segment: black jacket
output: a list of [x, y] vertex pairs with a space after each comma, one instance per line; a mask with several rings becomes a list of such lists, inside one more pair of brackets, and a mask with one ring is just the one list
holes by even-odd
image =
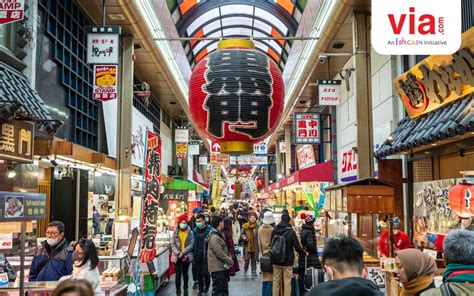
[[[309, 225], [303, 224], [301, 234], [301, 243], [303, 247], [309, 254], [307, 257], [307, 267], [312, 267], [320, 269], [322, 268], [318, 255], [315, 230], [313, 225]], [[304, 269], [305, 265], [305, 256], [299, 256], [299, 267]]]
[[296, 234], [289, 223], [286, 223], [282, 221], [276, 227], [272, 232], [272, 239], [276, 234], [283, 235], [287, 232], [285, 236], [286, 240], [287, 254], [288, 254], [287, 258], [285, 262], [282, 266], [294, 266], [294, 250], [300, 253], [301, 255], [305, 254], [305, 250], [301, 246], [299, 242]]
[[350, 277], [352, 278], [347, 278], [335, 280], [330, 281], [319, 284], [312, 288], [306, 295], [309, 296], [317, 296], [321, 295], [328, 296], [348, 296], [346, 295], [355, 296], [382, 296], [383, 294], [373, 282], [369, 280], [362, 278], [354, 277]]

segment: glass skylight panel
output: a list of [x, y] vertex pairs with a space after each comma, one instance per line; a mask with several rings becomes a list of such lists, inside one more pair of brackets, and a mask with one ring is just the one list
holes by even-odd
[[203, 29], [204, 29], [204, 34], [207, 35], [208, 33], [213, 31], [221, 27], [221, 25], [220, 20], [218, 20], [211, 22], [212, 23], [205, 25]]
[[230, 29], [224, 29], [223, 31], [223, 35], [226, 36], [251, 36], [252, 31], [251, 29], [241, 28], [232, 28]]
[[221, 6], [221, 11], [222, 15], [237, 14], [245, 14], [254, 16], [253, 15], [253, 11], [254, 7], [250, 5], [234, 5], [230, 4], [232, 5], [225, 5]]
[[262, 9], [256, 7], [255, 10], [255, 16], [256, 16], [262, 19], [266, 20], [275, 26], [279, 31], [283, 33], [283, 35], [286, 35], [288, 30], [286, 26], [280, 20], [270, 13]]
[[193, 52], [196, 56], [200, 50], [205, 47], [212, 41], [209, 40], [205, 40], [207, 41], [201, 41], [196, 44], [197, 45], [193, 48]]
[[271, 26], [259, 20], [254, 20], [254, 27], [258, 28], [265, 32], [268, 32], [266, 33], [271, 34], [272, 28]]
[[255, 40], [254, 43], [255, 43], [255, 47], [262, 50], [263, 52], [267, 53], [268, 49], [268, 46], [265, 45], [259, 41]]
[[244, 25], [252, 27], [252, 18], [248, 17], [226, 17], [222, 19], [222, 26], [226, 27], [227, 26], [240, 26]]
[[192, 22], [186, 30], [187, 34], [191, 36], [197, 30], [205, 23], [210, 20], [220, 17], [219, 10], [219, 8], [215, 8], [200, 16], [199, 18]]

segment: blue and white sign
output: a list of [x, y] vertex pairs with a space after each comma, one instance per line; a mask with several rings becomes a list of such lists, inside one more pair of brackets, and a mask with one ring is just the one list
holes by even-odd
[[267, 154], [267, 144], [265, 142], [261, 141], [262, 142], [254, 143], [254, 147], [253, 152], [255, 154]]

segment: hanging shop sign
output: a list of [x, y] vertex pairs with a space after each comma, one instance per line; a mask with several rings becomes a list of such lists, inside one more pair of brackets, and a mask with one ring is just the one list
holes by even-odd
[[262, 141], [254, 144], [253, 153], [256, 154], [266, 154], [268, 153], [267, 144], [264, 142]]
[[172, 200], [183, 201], [187, 201], [188, 195], [188, 190], [170, 189], [165, 189], [162, 195], [162, 199], [163, 201]]
[[0, 1], [0, 25], [11, 23], [18, 21], [20, 21], [24, 19], [24, 0], [2, 0], [4, 1]]
[[320, 134], [319, 130], [320, 126], [319, 121], [319, 113], [302, 113], [296, 112], [298, 113], [294, 113], [294, 145], [301, 144], [320, 144]]
[[199, 165], [207, 165], [208, 163], [208, 157], [206, 156], [200, 156], [199, 159]]
[[339, 105], [340, 99], [340, 90], [341, 80], [318, 80], [319, 105], [321, 106], [328, 105], [335, 105], [333, 106]]
[[187, 153], [187, 143], [176, 143], [176, 157], [181, 159], [186, 157]]
[[451, 55], [435, 56], [430, 56], [405, 73], [394, 80], [393, 84], [401, 99], [409, 116], [413, 119], [419, 116], [433, 111], [451, 102], [458, 100], [466, 95], [474, 92], [474, 28], [463, 34], [461, 49]]
[[0, 222], [27, 221], [43, 219], [46, 217], [46, 195], [41, 193], [30, 193], [8, 192], [0, 192]]
[[151, 261], [155, 258], [156, 252], [156, 246], [155, 239], [157, 231], [157, 223], [159, 204], [159, 200], [161, 165], [161, 141], [160, 136], [150, 131], [147, 131], [146, 153], [145, 164], [145, 186], [144, 195], [142, 203], [141, 239], [139, 259], [141, 263], [146, 263]]
[[212, 174], [212, 178], [211, 197], [212, 203], [215, 208], [218, 208], [221, 202], [221, 197], [219, 194], [220, 183], [221, 173], [221, 166], [215, 166], [217, 167], [213, 167]]
[[116, 26], [112, 27], [86, 27], [87, 39], [87, 64], [118, 64], [119, 60], [119, 36], [121, 32], [121, 28]]
[[341, 149], [339, 153], [338, 164], [338, 170], [339, 180], [342, 182], [346, 182], [353, 181], [357, 180], [358, 172], [358, 164], [357, 153], [351, 148], [347, 148], [345, 149]]
[[210, 164], [213, 166], [223, 166], [225, 167], [229, 166], [229, 155], [225, 154], [221, 154], [213, 153], [210, 157]]
[[187, 143], [189, 138], [189, 129], [181, 128], [177, 128], [179, 129], [175, 129], [175, 142], [178, 143]]
[[211, 144], [211, 152], [214, 153], [220, 153], [221, 151], [221, 146], [218, 142], [212, 141]]
[[33, 163], [34, 126], [31, 122], [13, 120], [0, 123], [0, 159], [6, 160], [10, 160], [21, 163]]
[[[189, 100], [192, 118], [198, 130], [208, 138], [219, 143], [224, 142], [233, 142], [233, 145], [225, 146], [228, 150], [222, 151], [226, 153], [238, 153], [233, 149], [245, 149], [244, 153], [251, 153], [252, 144], [264, 139], [273, 132], [282, 114], [284, 101], [284, 85], [281, 73], [277, 65], [266, 55], [254, 49], [253, 41], [232, 39], [220, 41], [218, 50], [208, 55], [198, 63], [194, 69], [190, 79]], [[236, 142], [242, 143], [241, 147]]]
[[313, 146], [311, 145], [300, 145], [302, 146], [298, 147], [296, 152], [297, 154], [298, 165], [299, 169], [303, 169], [310, 166], [314, 165], [316, 163]]
[[114, 99], [117, 99], [118, 95], [117, 81], [117, 77], [118, 65], [94, 65], [94, 75], [93, 98], [96, 100], [102, 101], [106, 101]]
[[277, 144], [279, 145], [279, 149], [280, 153], [286, 153], [286, 143], [283, 141], [281, 141]]
[[191, 155], [199, 155], [200, 151], [200, 146], [199, 142], [190, 142], [188, 146], [188, 154]]
[[268, 158], [267, 154], [245, 154], [243, 155], [230, 155], [229, 160], [229, 165], [232, 166], [267, 166], [268, 164]]

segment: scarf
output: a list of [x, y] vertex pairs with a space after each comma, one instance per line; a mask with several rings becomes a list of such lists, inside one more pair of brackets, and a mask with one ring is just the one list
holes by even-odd
[[436, 263], [434, 259], [428, 255], [416, 249], [406, 249], [402, 250], [396, 251], [396, 255], [399, 259], [406, 275], [408, 283], [423, 277], [428, 276], [433, 276], [436, 271]]
[[243, 227], [246, 231], [247, 241], [247, 248], [246, 246], [247, 252], [255, 252], [254, 233], [255, 228], [257, 227], [257, 223], [251, 224], [249, 223], [251, 222], [248, 222], [244, 224]]
[[418, 292], [423, 291], [429, 286], [430, 286], [433, 281], [434, 277], [433, 275], [427, 275], [420, 277], [412, 280], [404, 284], [399, 294], [399, 296], [415, 296]]
[[474, 283], [474, 266], [472, 265], [466, 265], [454, 263], [451, 263], [447, 264], [446, 268], [443, 273], [443, 282], [448, 282], [469, 283]]

